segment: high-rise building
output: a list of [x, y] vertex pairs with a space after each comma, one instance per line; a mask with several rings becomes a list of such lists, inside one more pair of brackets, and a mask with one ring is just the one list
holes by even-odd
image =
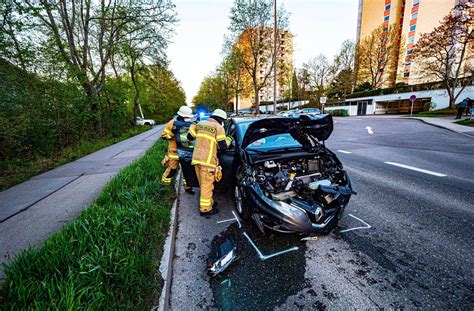
[[[397, 62], [396, 71], [395, 75], [397, 78], [396, 82], [404, 82], [408, 84], [416, 84], [426, 82], [417, 72], [416, 68], [417, 64], [412, 60], [410, 56], [413, 52], [413, 48], [421, 34], [433, 31], [455, 6], [461, 2], [474, 2], [473, 0], [359, 0], [359, 9], [357, 31], [357, 42], [370, 35], [373, 30], [383, 24], [385, 28], [393, 24], [399, 29], [399, 38], [404, 38], [403, 45], [399, 46], [399, 54], [402, 59]], [[474, 62], [474, 47], [471, 47], [470, 55], [467, 60]], [[392, 85], [383, 84], [384, 88]]]
[[[291, 81], [293, 69], [293, 35], [287, 30], [279, 30], [279, 37], [277, 59], [277, 100], [282, 99], [286, 90], [291, 89]], [[262, 104], [266, 102], [273, 102], [274, 97], [273, 86], [273, 78], [272, 62], [273, 60], [271, 56], [273, 52], [273, 28], [268, 28], [263, 31], [264, 36], [268, 38], [270, 44], [266, 45], [267, 50], [271, 47], [272, 51], [261, 51], [261, 58], [258, 62], [257, 80], [261, 83], [265, 82], [259, 93], [259, 102]], [[250, 88], [248, 92], [239, 96], [239, 109], [252, 107], [256, 101], [252, 87], [252, 80], [247, 71], [243, 70], [242, 83], [246, 85]], [[240, 36], [238, 43], [240, 45], [248, 44], [247, 40], [253, 36], [252, 31], [250, 28]], [[244, 53], [244, 57], [254, 58], [255, 55]], [[233, 103], [236, 102], [234, 97]]]

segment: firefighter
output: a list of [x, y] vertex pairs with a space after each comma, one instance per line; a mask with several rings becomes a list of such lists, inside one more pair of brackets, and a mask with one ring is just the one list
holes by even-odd
[[[163, 174], [162, 178], [161, 183], [166, 186], [170, 184], [173, 178], [176, 174], [178, 169], [179, 163], [179, 159], [177, 151], [177, 143], [174, 132], [174, 125], [175, 121], [185, 121], [186, 118], [192, 118], [193, 116], [192, 109], [187, 106], [181, 106], [177, 114], [177, 118], [169, 121], [165, 127], [162, 133], [162, 139], [169, 141], [168, 150], [167, 154], [161, 163], [167, 168]], [[188, 187], [186, 184], [186, 180], [183, 177], [184, 187], [186, 192], [190, 194], [194, 194], [195, 193], [192, 187]]]
[[223, 126], [223, 122], [227, 119], [227, 115], [222, 109], [216, 109], [207, 120], [191, 125], [187, 136], [190, 141], [196, 139], [191, 164], [194, 165], [200, 188], [200, 216], [206, 216], [218, 213], [217, 204], [213, 199], [214, 182], [217, 178], [218, 182], [222, 176], [221, 169], [218, 162], [217, 151], [225, 151], [231, 143], [232, 139], [226, 136]]

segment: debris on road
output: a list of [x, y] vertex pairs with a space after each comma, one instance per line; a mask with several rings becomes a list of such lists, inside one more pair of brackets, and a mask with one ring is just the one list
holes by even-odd
[[237, 250], [234, 241], [231, 239], [226, 239], [218, 248], [217, 252], [217, 256], [214, 258], [208, 258], [207, 264], [208, 274], [213, 277], [225, 270], [237, 257]]
[[263, 255], [263, 254], [258, 248], [245, 231], [243, 234], [247, 239], [256, 251], [260, 259], [264, 261], [271, 258], [290, 252], [299, 250], [298, 246], [297, 248], [296, 246], [273, 254], [267, 255]]

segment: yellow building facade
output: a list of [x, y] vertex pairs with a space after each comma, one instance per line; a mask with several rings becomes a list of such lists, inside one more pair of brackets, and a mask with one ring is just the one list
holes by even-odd
[[[399, 28], [399, 39], [403, 38], [402, 43], [399, 47], [399, 51], [400, 59], [397, 63], [395, 76], [397, 77], [396, 82], [403, 82], [407, 84], [416, 84], [427, 82], [418, 74], [417, 65], [410, 57], [413, 51], [413, 47], [422, 34], [431, 32], [435, 27], [439, 26], [444, 17], [462, 0], [359, 0], [359, 6], [357, 30], [357, 42], [370, 35], [373, 30], [383, 24], [385, 27], [394, 24]], [[468, 60], [474, 62], [474, 56], [472, 52]], [[393, 86], [385, 83], [381, 87], [386, 87]]]

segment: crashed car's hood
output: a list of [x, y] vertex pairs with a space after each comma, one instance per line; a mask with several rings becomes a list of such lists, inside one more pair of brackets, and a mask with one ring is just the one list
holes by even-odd
[[309, 142], [308, 135], [314, 139], [321, 141], [325, 141], [331, 134], [333, 130], [333, 121], [331, 115], [302, 115], [298, 117], [287, 117], [267, 118], [256, 121], [250, 124], [246, 132], [242, 141], [242, 148], [244, 148], [256, 141], [265, 137], [286, 133], [289, 133], [296, 140], [304, 146], [308, 146]]

